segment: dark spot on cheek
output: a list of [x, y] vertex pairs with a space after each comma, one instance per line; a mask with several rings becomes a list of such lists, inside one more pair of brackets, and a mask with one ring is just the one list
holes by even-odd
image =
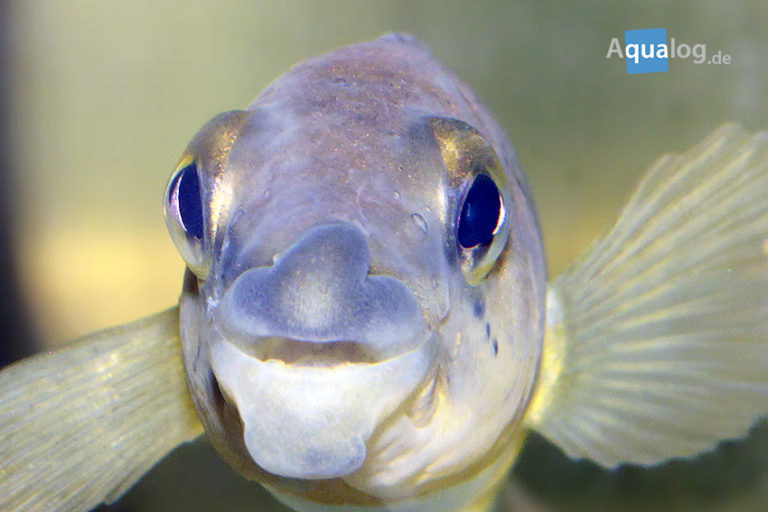
[[495, 338], [494, 337], [492, 344], [494, 355], [495, 356], [499, 355], [498, 354], [498, 340]]
[[482, 299], [476, 299], [474, 303], [473, 308], [474, 316], [479, 319], [483, 317], [485, 310], [484, 303]]
[[485, 330], [487, 339], [490, 339], [491, 333], [490, 323], [486, 323], [485, 326]]

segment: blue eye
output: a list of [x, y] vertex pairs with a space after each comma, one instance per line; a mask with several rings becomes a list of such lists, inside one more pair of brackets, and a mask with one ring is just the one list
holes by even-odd
[[503, 207], [499, 191], [493, 180], [485, 174], [479, 174], [474, 180], [464, 200], [459, 217], [457, 235], [459, 244], [465, 249], [469, 249], [479, 245], [487, 245], [493, 240], [503, 215]]
[[196, 165], [194, 162], [180, 170], [172, 182], [169, 191], [169, 201], [172, 205], [176, 201], [182, 227], [187, 234], [198, 239], [202, 239], [204, 231], [203, 210], [199, 178]]

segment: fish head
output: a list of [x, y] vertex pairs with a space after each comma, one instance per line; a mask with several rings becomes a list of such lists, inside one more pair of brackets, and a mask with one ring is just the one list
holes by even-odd
[[505, 440], [517, 431], [537, 374], [543, 326], [545, 270], [541, 238], [530, 194], [513, 153], [500, 128], [464, 84], [435, 61], [424, 46], [402, 37], [391, 36], [345, 48], [303, 63], [272, 84], [248, 109], [221, 114], [204, 126], [189, 145], [170, 180], [165, 198], [166, 220], [172, 236], [188, 267], [181, 303], [181, 335], [190, 390], [206, 430], [223, 457], [246, 476], [283, 490], [324, 484], [323, 500], [360, 503], [418, 495], [443, 481], [460, 479], [504, 452]]

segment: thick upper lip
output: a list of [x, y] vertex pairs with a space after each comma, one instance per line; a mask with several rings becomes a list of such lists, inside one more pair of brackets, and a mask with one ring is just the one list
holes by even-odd
[[394, 276], [370, 273], [370, 254], [367, 237], [360, 228], [352, 224], [335, 222], [315, 226], [305, 232], [271, 265], [246, 269], [230, 284], [215, 307], [214, 320], [224, 338], [231, 340], [243, 351], [262, 360], [277, 359], [292, 362], [326, 359], [332, 361], [346, 357], [346, 362], [377, 362], [391, 359], [418, 347], [429, 332], [417, 298], [407, 284]]

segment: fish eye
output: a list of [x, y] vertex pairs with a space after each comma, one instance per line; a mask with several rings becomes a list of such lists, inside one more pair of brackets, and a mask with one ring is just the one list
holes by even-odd
[[183, 168], [173, 177], [169, 189], [168, 201], [172, 210], [176, 210], [182, 227], [186, 233], [195, 238], [203, 239], [203, 214], [199, 178], [196, 163], [192, 162]]
[[502, 226], [505, 214], [502, 198], [494, 181], [487, 174], [479, 174], [474, 180], [465, 196], [460, 213], [457, 230], [457, 239], [461, 247], [465, 249], [470, 249], [479, 245], [489, 245]]
[[474, 285], [481, 284], [490, 273], [508, 245], [511, 229], [508, 212], [513, 212], [512, 193], [506, 172], [493, 147], [476, 128], [458, 119], [436, 117], [428, 120], [439, 148], [445, 170], [455, 199], [450, 202], [450, 212], [448, 218], [452, 220], [452, 250], [456, 250], [461, 271], [467, 283]]
[[501, 174], [491, 167], [481, 167], [466, 189], [456, 221], [456, 241], [459, 251], [462, 272], [467, 282], [473, 285], [479, 284], [486, 278], [505, 249], [510, 233], [510, 228], [507, 216], [507, 202], [510, 196], [509, 191], [500, 187], [497, 180]]
[[189, 267], [199, 278], [204, 279], [207, 275], [207, 271], [203, 263], [203, 243], [205, 236], [204, 210], [201, 183], [197, 163], [193, 160], [186, 159], [170, 179], [165, 197], [165, 211], [166, 223], [173, 240], [179, 252]]

